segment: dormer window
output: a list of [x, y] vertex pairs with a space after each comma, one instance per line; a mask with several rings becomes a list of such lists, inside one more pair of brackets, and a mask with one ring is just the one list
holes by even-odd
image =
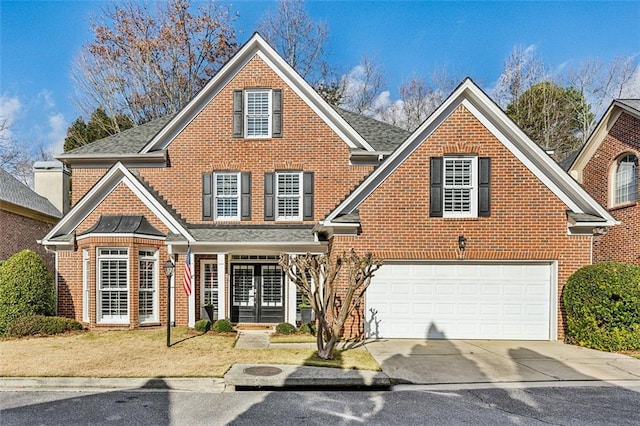
[[636, 202], [638, 197], [638, 159], [636, 155], [632, 154], [625, 154], [618, 159], [615, 166], [615, 172], [613, 173], [614, 205], [618, 205]]
[[233, 104], [233, 136], [237, 138], [271, 138], [282, 137], [282, 90], [277, 89], [259, 88], [251, 88], [253, 89], [239, 90], [234, 91]]

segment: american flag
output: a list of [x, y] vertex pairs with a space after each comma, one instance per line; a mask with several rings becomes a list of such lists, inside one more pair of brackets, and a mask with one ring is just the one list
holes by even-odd
[[183, 288], [187, 296], [190, 296], [192, 292], [192, 285], [191, 262], [191, 256], [190, 247], [188, 247], [186, 255], [183, 282]]

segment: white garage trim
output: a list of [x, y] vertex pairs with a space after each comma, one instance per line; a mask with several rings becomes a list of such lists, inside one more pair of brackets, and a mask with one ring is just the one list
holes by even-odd
[[[408, 261], [387, 260], [374, 277], [366, 294], [365, 313], [367, 324], [367, 333], [372, 337], [393, 338], [505, 339], [528, 340], [557, 340], [558, 285], [557, 280], [558, 272], [557, 261]], [[378, 313], [373, 317], [371, 309]]]

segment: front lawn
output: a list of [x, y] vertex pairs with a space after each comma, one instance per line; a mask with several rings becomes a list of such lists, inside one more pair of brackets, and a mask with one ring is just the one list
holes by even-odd
[[160, 329], [146, 330], [82, 332], [49, 337], [10, 339], [0, 340], [0, 376], [9, 377], [214, 377], [222, 377], [234, 363], [267, 364], [317, 365], [349, 369], [379, 370], [379, 366], [364, 347], [337, 352], [336, 360], [326, 361], [317, 359], [314, 348], [284, 348], [257, 350], [234, 349], [235, 335], [200, 334], [183, 326], [171, 330], [172, 347], [166, 348], [166, 330]]

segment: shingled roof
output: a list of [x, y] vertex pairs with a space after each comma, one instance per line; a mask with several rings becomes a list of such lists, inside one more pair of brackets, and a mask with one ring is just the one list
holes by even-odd
[[156, 119], [144, 124], [128, 129], [116, 134], [77, 148], [59, 156], [59, 158], [64, 159], [65, 155], [78, 155], [115, 154], [119, 155], [126, 154], [138, 154], [146, 144], [171, 121], [175, 114], [171, 114], [164, 117]]
[[363, 115], [358, 114], [338, 107], [334, 107], [337, 113], [346, 121], [375, 149], [382, 152], [391, 152], [397, 148], [410, 134], [408, 131]]
[[[59, 156], [62, 160], [65, 156], [88, 155], [109, 155], [138, 154], [171, 120], [176, 114], [166, 116], [77, 148]], [[336, 107], [334, 108], [338, 114], [377, 151], [386, 152], [391, 152], [407, 138], [410, 133], [404, 130], [386, 123]]]
[[57, 210], [49, 200], [39, 195], [4, 170], [0, 168], [0, 201], [8, 203], [28, 209], [54, 218], [58, 218], [62, 217], [61, 212]]

